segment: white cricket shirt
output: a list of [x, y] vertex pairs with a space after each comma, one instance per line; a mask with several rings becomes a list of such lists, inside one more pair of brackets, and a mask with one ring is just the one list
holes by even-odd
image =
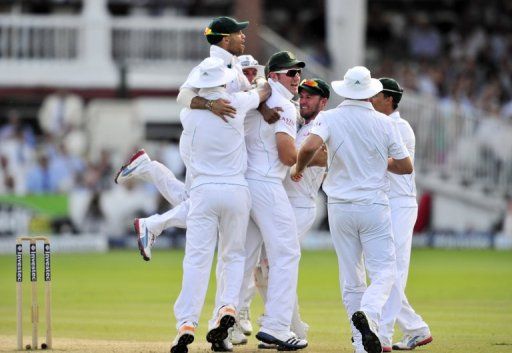
[[[303, 178], [298, 182], [292, 181], [288, 173], [283, 183], [284, 186], [291, 203], [295, 207], [300, 207], [309, 208], [316, 207], [316, 197], [322, 182], [325, 171], [325, 167], [319, 167], [315, 166], [313, 167], [307, 167], [303, 174]], [[309, 135], [311, 130], [314, 125], [314, 119], [301, 127], [297, 133], [296, 142], [297, 149], [299, 149], [302, 144]]]
[[258, 93], [254, 90], [247, 92], [240, 92], [228, 94], [224, 88], [218, 88], [203, 89], [199, 91], [199, 95], [208, 99], [216, 99], [221, 98], [228, 99], [237, 111], [235, 118], [230, 118], [227, 123], [207, 110], [188, 110], [183, 116], [185, 123], [186, 135], [190, 136], [189, 164], [192, 181], [192, 188], [208, 183], [214, 183], [246, 185], [245, 174], [247, 166], [247, 155], [244, 136], [244, 122], [247, 111], [257, 108], [260, 102]]
[[[243, 72], [237, 56], [232, 55], [232, 54], [216, 45], [212, 45], [210, 48], [210, 57], [220, 58], [225, 64], [235, 70], [237, 73], [236, 79], [226, 85], [227, 91], [228, 93], [232, 93], [249, 90], [251, 86]], [[186, 167], [189, 168], [188, 163], [190, 155], [190, 142], [192, 137], [189, 133], [190, 129], [187, 129], [186, 117], [188, 116], [189, 109], [184, 107], [180, 113], [180, 120], [184, 129], [180, 138], [180, 154]], [[198, 66], [193, 68], [184, 84], [180, 88], [180, 90], [184, 88], [192, 90], [197, 93], [200, 89], [195, 88], [189, 83], [189, 79], [194, 71], [198, 70]]]
[[[402, 206], [409, 206], [413, 207], [417, 205], [416, 194], [415, 174], [414, 170], [412, 174], [404, 175], [400, 175], [388, 172], [388, 176], [390, 183], [390, 189], [389, 198], [394, 200], [393, 201], [395, 205], [397, 201]], [[415, 135], [413, 129], [407, 121], [401, 117], [399, 112], [396, 111], [389, 115], [389, 116], [396, 125], [400, 134], [404, 144], [407, 149], [412, 160], [414, 160], [415, 150]]]
[[323, 184], [323, 188], [329, 198], [329, 203], [350, 203], [366, 205], [371, 204], [389, 204], [388, 194], [389, 190], [389, 182], [387, 176], [388, 157], [399, 159], [405, 158], [409, 155], [394, 124], [389, 117], [376, 111], [370, 102], [346, 99], [336, 108], [320, 113], [315, 120], [315, 125], [310, 132], [321, 137], [328, 147], [328, 171], [327, 176]]
[[253, 110], [248, 113], [245, 123], [245, 135], [248, 157], [248, 167], [246, 175], [246, 179], [251, 179], [281, 183], [286, 176], [289, 167], [283, 164], [279, 159], [276, 140], [276, 133], [281, 132], [285, 133], [295, 139], [296, 135], [296, 121], [297, 115], [295, 105], [290, 101], [293, 97], [292, 93], [281, 84], [269, 78], [268, 81], [272, 89], [272, 93], [266, 102], [268, 108], [281, 107], [283, 110], [280, 118], [275, 124], [268, 124], [257, 110]]

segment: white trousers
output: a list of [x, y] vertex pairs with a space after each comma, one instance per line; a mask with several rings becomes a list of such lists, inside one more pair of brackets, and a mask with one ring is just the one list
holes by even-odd
[[244, 273], [245, 253], [245, 232], [247, 227], [251, 205], [251, 197], [247, 187], [225, 184], [205, 184], [191, 190], [190, 197], [190, 208], [187, 220], [187, 227], [185, 256], [183, 262], [183, 273], [182, 290], [174, 306], [174, 311], [177, 322], [177, 328], [187, 321], [198, 323], [207, 290], [214, 253], [217, 242], [217, 236], [219, 233], [218, 248], [218, 253], [223, 263], [223, 269], [218, 284], [223, 286], [218, 299], [219, 307], [225, 305], [236, 305], [239, 301], [240, 289]]
[[392, 226], [396, 251], [397, 283], [394, 287], [384, 308], [379, 326], [379, 335], [388, 342], [392, 342], [395, 320], [404, 334], [412, 333], [429, 329], [422, 317], [415, 312], [409, 303], [404, 291], [407, 282], [411, 251], [413, 229], [417, 218], [417, 207], [405, 207], [398, 205], [395, 206], [391, 199], [391, 210]]
[[[391, 219], [389, 206], [374, 204], [368, 205], [340, 204], [332, 203], [328, 205], [328, 218], [333, 242], [338, 258], [340, 286], [342, 290], [343, 302], [350, 320], [354, 312], [361, 310], [365, 312], [372, 321], [379, 323], [382, 309], [388, 298], [396, 275], [394, 242], [391, 231]], [[360, 335], [352, 327], [355, 340], [360, 342]], [[372, 283], [367, 287], [365, 267]]]
[[176, 178], [174, 174], [164, 165], [157, 161], [151, 161], [150, 163], [144, 166], [139, 175], [140, 178], [155, 185], [158, 190], [162, 195], [172, 206], [176, 206], [188, 198], [188, 196], [185, 190], [185, 184]]
[[169, 210], [162, 214], [155, 214], [150, 216], [145, 219], [147, 228], [152, 234], [159, 235], [166, 229], [172, 227], [182, 228], [186, 228], [186, 221], [189, 210], [191, 200], [187, 199], [175, 207]]
[[[252, 180], [248, 180], [252, 200], [251, 219], [247, 228], [246, 251], [246, 261], [242, 288], [248, 288], [253, 280], [253, 272], [259, 260], [262, 244], [265, 245], [269, 266], [267, 300], [265, 304], [265, 315], [262, 320], [262, 327], [279, 332], [289, 332], [295, 301], [300, 255], [300, 247], [297, 236], [295, 219], [292, 208], [282, 184]], [[239, 307], [242, 307], [245, 296], [241, 293]]]
[[[162, 214], [155, 214], [145, 219], [146, 226], [150, 232], [156, 235], [160, 235], [165, 229], [172, 227], [187, 228], [187, 218], [190, 207], [190, 203], [189, 194], [191, 179], [187, 168], [186, 184], [178, 180], [168, 168], [156, 161], [152, 161], [150, 164], [146, 165], [140, 176], [142, 179], [155, 185], [159, 191], [174, 208]], [[224, 290], [223, 283], [224, 276], [222, 276], [223, 270], [223, 265], [222, 256], [218, 256], [216, 271], [217, 288], [215, 300], [215, 306], [209, 326], [215, 324], [217, 311], [223, 304], [223, 299], [222, 294]], [[182, 150], [182, 143], [187, 140], [183, 137], [180, 141], [180, 152], [182, 152], [182, 157], [186, 164], [188, 156], [188, 150], [184, 149], [185, 153]], [[245, 237], [246, 230], [244, 229], [243, 233]], [[236, 304], [236, 301], [231, 304]]]
[[299, 241], [303, 239], [310, 230], [315, 220], [316, 216], [316, 206], [308, 208], [302, 207], [297, 207], [292, 205], [292, 206], [296, 220], [297, 226], [297, 233]]
[[[292, 206], [296, 221], [298, 238], [300, 242], [309, 231], [315, 220], [316, 214], [316, 207], [307, 208], [301, 207], [296, 207]], [[263, 278], [263, 283], [255, 284], [253, 279], [247, 288], [242, 288], [241, 293], [241, 301], [240, 308], [249, 308], [257, 287], [258, 285], [264, 287], [262, 295], [266, 299], [266, 288], [268, 284], [266, 280], [269, 278]], [[259, 266], [268, 267], [268, 260], [263, 245], [259, 262]], [[293, 315], [298, 317], [298, 309], [295, 309]]]
[[148, 230], [155, 235], [161, 234], [164, 229], [171, 227], [186, 228], [186, 219], [189, 208], [188, 193], [184, 183], [177, 179], [173, 173], [164, 165], [157, 161], [152, 161], [144, 167], [138, 177], [153, 184], [159, 191], [162, 195], [174, 208], [162, 214], [155, 214], [145, 219]]

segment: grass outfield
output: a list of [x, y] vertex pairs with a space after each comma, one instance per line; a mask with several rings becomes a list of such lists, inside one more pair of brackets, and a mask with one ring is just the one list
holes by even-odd
[[[172, 305], [179, 292], [181, 283], [181, 261], [184, 254], [180, 251], [155, 251], [153, 261], [143, 262], [135, 251], [117, 251], [106, 254], [56, 254], [52, 256], [53, 317], [54, 351], [105, 352], [168, 352], [169, 344], [175, 334]], [[435, 342], [415, 350], [436, 353], [512, 352], [512, 252], [503, 252], [472, 250], [414, 250], [407, 293], [411, 303], [430, 325]], [[352, 352], [348, 323], [340, 298], [336, 257], [333, 251], [319, 252], [304, 252], [302, 256], [299, 289], [303, 319], [311, 325], [308, 352]], [[13, 351], [16, 345], [15, 296], [15, 251], [11, 256], [0, 256], [0, 352]], [[212, 311], [213, 289], [211, 284], [198, 333], [190, 352], [209, 352], [204, 338], [207, 319]], [[30, 342], [29, 303], [30, 286], [24, 283], [25, 343]], [[258, 352], [255, 339], [251, 336], [248, 345], [234, 350], [241, 352]], [[253, 320], [262, 312], [261, 300], [257, 297], [252, 308]], [[39, 293], [40, 305], [40, 319], [44, 321], [43, 290]], [[28, 255], [24, 263], [25, 281], [28, 277]], [[39, 279], [42, 279], [42, 256], [39, 256]], [[44, 342], [42, 326], [40, 332], [40, 343]]]

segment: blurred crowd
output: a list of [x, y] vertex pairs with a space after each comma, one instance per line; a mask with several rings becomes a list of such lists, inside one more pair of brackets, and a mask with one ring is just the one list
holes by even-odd
[[[479, 115], [484, 114], [512, 121], [512, 20], [512, 2], [506, 0], [484, 1], [443, 0], [423, 1], [391, 0], [368, 0], [366, 38], [366, 63], [376, 77], [388, 76], [395, 77], [407, 90], [439, 98], [444, 106], [460, 105], [468, 114]], [[311, 1], [295, 1], [265, 2], [265, 21], [268, 26], [310, 55], [309, 59], [329, 67], [331, 61], [325, 42], [325, 0]]]
[[422, 10], [412, 6], [390, 9], [385, 1], [370, 1], [367, 32], [368, 44], [368, 59], [376, 69], [377, 76], [389, 75], [397, 78], [406, 89], [440, 98], [443, 104], [459, 104], [468, 112], [478, 112], [508, 120], [512, 119], [512, 20], [512, 2], [503, 0], [491, 1], [478, 0], [469, 2], [463, 1], [440, 2], [435, 8], [426, 8]]
[[[130, 157], [117, 155], [111, 151], [103, 149], [98, 156], [91, 156], [88, 152], [91, 139], [87, 135], [84, 112], [84, 103], [81, 96], [62, 90], [46, 97], [38, 113], [36, 129], [21, 116], [19, 111], [12, 109], [7, 112], [7, 117], [1, 119], [0, 130], [0, 195], [14, 195], [18, 196], [48, 194], [67, 194], [70, 217], [66, 223], [66, 231], [79, 232], [100, 232], [111, 236], [122, 235], [129, 233], [130, 224], [125, 224], [127, 220], [139, 215], [153, 213], [160, 209], [165, 210], [166, 205], [155, 189], [147, 185], [129, 183], [123, 186], [114, 184], [114, 177], [121, 163]], [[178, 150], [176, 144], [162, 143], [154, 151], [154, 156], [167, 165], [180, 177], [184, 177], [184, 167], [177, 156]]]
[[[376, 77], [388, 76], [395, 77], [405, 89], [441, 99], [441, 107], [458, 110], [470, 116], [492, 116], [505, 121], [512, 121], [512, 6], [512, 2], [505, 0], [485, 1], [439, 0], [416, 2], [404, 0], [368, 0], [366, 64]], [[85, 104], [82, 98], [67, 91], [60, 91], [47, 97], [39, 109], [36, 129], [25, 121], [18, 110], [10, 110], [0, 117], [0, 195], [23, 195], [52, 193], [69, 194], [70, 225], [75, 231], [88, 232], [102, 231], [110, 235], [124, 234], [131, 225], [122, 222], [139, 214], [146, 214], [165, 209], [167, 205], [150, 186], [138, 184], [117, 187], [112, 181], [119, 166], [129, 156], [115, 156], [110, 150], [104, 150], [96, 157], [88, 153], [90, 141], [85, 124]], [[325, 66], [330, 66], [330, 58], [325, 42], [325, 0], [287, 0], [278, 2], [264, 1], [266, 25], [308, 53], [312, 59]], [[233, 1], [219, 0], [178, 0], [174, 1], [152, 0], [108, 0], [109, 12], [114, 16], [151, 15], [211, 16], [232, 13]], [[0, 3], [0, 12], [44, 14], [49, 13], [79, 13], [83, 5], [81, 0], [13, 0]], [[179, 160], [176, 144], [165, 143], [149, 154], [171, 168], [178, 177], [183, 177], [184, 169]], [[502, 139], [496, 139], [498, 127], [491, 129], [479, 129], [482, 141], [498, 141], [495, 149], [503, 152], [503, 139], [512, 140], [507, 133]], [[508, 154], [496, 163], [510, 159]], [[497, 169], [493, 164], [490, 169]]]
[[[397, 78], [406, 89], [440, 98], [445, 105], [459, 104], [469, 113], [478, 114], [482, 112], [508, 120], [512, 119], [512, 20], [512, 2], [505, 0], [484, 1], [444, 0], [419, 1], [397, 0], [368, 0], [366, 65], [371, 68], [375, 76], [392, 76]], [[286, 0], [277, 2], [262, 0], [265, 24], [310, 55], [307, 60], [313, 60], [328, 67], [331, 62], [325, 39], [325, 0]], [[108, 11], [114, 16], [148, 15], [153, 16], [177, 15], [182, 16], [210, 16], [234, 13], [234, 2], [226, 0], [107, 0]], [[83, 0], [35, 0], [17, 1], [13, 0], [4, 3], [0, 8], [0, 12], [19, 12], [40, 14], [79, 12], [83, 6]]]

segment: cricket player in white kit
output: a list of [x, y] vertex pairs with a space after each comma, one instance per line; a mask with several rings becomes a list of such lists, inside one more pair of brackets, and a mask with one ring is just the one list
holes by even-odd
[[[412, 162], [396, 128], [387, 116], [376, 111], [368, 100], [382, 90], [382, 84], [377, 79], [372, 79], [369, 70], [364, 67], [358, 66], [348, 69], [343, 81], [332, 81], [333, 90], [339, 95], [346, 98], [338, 107], [321, 113], [315, 120], [315, 124], [299, 152], [297, 163], [291, 170], [291, 178], [296, 181], [301, 179], [305, 168], [317, 150], [325, 143], [328, 150], [328, 174], [322, 186], [328, 197], [329, 224], [338, 259], [343, 300], [351, 322], [355, 352], [381, 353], [382, 349], [377, 333], [377, 327], [383, 307], [389, 296], [396, 274], [395, 256], [388, 196], [389, 184], [386, 173], [389, 164], [398, 174], [409, 174], [413, 172]], [[365, 267], [372, 283], [367, 287]]]
[[[178, 227], [185, 228], [189, 204], [187, 200], [191, 180], [189, 174], [186, 178], [187, 185], [176, 179], [172, 172], [159, 162], [151, 160], [144, 150], [138, 150], [126, 164], [122, 166], [115, 179], [115, 183], [122, 183], [129, 179], [134, 177], [142, 179], [155, 185], [159, 191], [174, 208], [162, 214], [156, 214], [146, 218], [139, 218], [134, 221], [134, 228], [139, 237], [139, 247], [144, 260], [148, 261], [151, 257], [151, 246], [164, 229], [171, 227]], [[242, 31], [248, 26], [248, 22], [237, 22], [234, 18], [222, 16], [214, 19], [204, 31], [204, 35], [210, 44], [210, 57], [222, 59], [226, 66], [236, 71], [235, 79], [227, 85], [227, 90], [232, 93], [246, 90], [250, 88], [250, 84], [242, 71], [237, 55], [243, 54], [245, 47], [245, 36]], [[180, 88], [180, 92], [176, 101], [187, 108], [209, 110], [226, 121], [227, 117], [234, 117], [236, 110], [227, 100], [220, 98], [213, 100], [208, 100], [197, 95], [198, 89], [192, 86], [188, 80]], [[191, 137], [185, 130], [180, 139], [180, 154], [188, 172], [189, 148]], [[279, 117], [278, 112], [268, 108], [266, 104], [261, 104], [259, 108], [265, 120], [271, 123], [276, 121]], [[186, 124], [184, 116], [180, 115], [182, 125]], [[198, 68], [194, 68], [191, 73]]]
[[[283, 183], [289, 199], [294, 211], [297, 222], [297, 229], [299, 240], [302, 240], [313, 224], [316, 216], [316, 199], [326, 171], [325, 166], [310, 166], [304, 170], [302, 181], [296, 183], [287, 177]], [[314, 120], [327, 104], [330, 94], [329, 86], [321, 79], [314, 78], [302, 81], [299, 87], [300, 101], [299, 99], [300, 111], [300, 115], [304, 119], [304, 123], [298, 131], [295, 143], [298, 150], [309, 135], [314, 124]]]
[[[316, 198], [325, 173], [326, 153], [321, 153], [323, 160], [318, 159], [317, 163], [325, 166], [312, 166], [306, 169], [303, 179], [298, 183], [294, 182], [288, 177], [284, 179], [283, 184], [295, 216], [299, 242], [310, 229], [314, 222], [316, 215]], [[295, 145], [298, 149], [310, 133], [315, 118], [325, 107], [330, 96], [329, 86], [321, 79], [316, 78], [301, 81], [298, 89], [300, 97], [299, 102], [301, 116], [304, 124], [298, 129]], [[263, 252], [259, 265], [255, 270], [256, 285], [264, 301], [266, 300], [268, 283], [268, 260]], [[306, 339], [309, 326], [301, 319], [298, 306], [298, 301], [296, 301], [291, 322], [291, 330], [300, 338]], [[252, 327], [247, 315], [239, 318], [239, 329], [236, 325], [232, 338], [233, 344], [242, 344], [247, 342], [243, 334], [250, 334]], [[241, 289], [243, 302], [239, 308], [240, 312], [246, 311], [248, 313], [254, 290], [250, 287]], [[260, 348], [269, 348], [264, 345], [260, 344]]]
[[[177, 179], [171, 171], [159, 162], [151, 160], [144, 150], [138, 150], [126, 164], [122, 166], [115, 179], [115, 183], [122, 183], [129, 179], [134, 177], [142, 179], [155, 185], [159, 191], [174, 208], [162, 214], [158, 214], [145, 218], [135, 219], [134, 227], [139, 237], [139, 246], [143, 257], [147, 262], [151, 257], [151, 247], [157, 236], [165, 229], [169, 227], [185, 227], [189, 204], [187, 200], [191, 181], [190, 176], [187, 177], [187, 186]], [[249, 25], [248, 21], [238, 22], [233, 17], [215, 17], [203, 33], [210, 44], [210, 57], [217, 58], [223, 61], [225, 66], [234, 70], [236, 74], [232, 81], [227, 84], [227, 91], [232, 93], [247, 90], [251, 88], [250, 84], [244, 75], [238, 62], [237, 55], [243, 54], [245, 47], [245, 36], [242, 31]], [[189, 79], [199, 67], [195, 67], [191, 72], [185, 83], [181, 86], [177, 101], [186, 108], [209, 110], [226, 121], [225, 116], [235, 117], [236, 111], [224, 98], [209, 100], [198, 95], [198, 88], [191, 85]], [[185, 131], [180, 138], [180, 154], [188, 172], [189, 150], [191, 136]], [[186, 122], [182, 113], [180, 117], [183, 126]]]
[[246, 261], [243, 288], [247, 288], [250, 284], [253, 271], [258, 261], [262, 242], [265, 246], [269, 263], [269, 276], [268, 295], [261, 329], [256, 336], [259, 340], [269, 344], [276, 344], [287, 349], [299, 349], [307, 347], [307, 341], [299, 339], [290, 330], [293, 309], [297, 283], [300, 248], [296, 233], [296, 222], [290, 203], [283, 186], [283, 180], [287, 173], [288, 167], [294, 163], [297, 153], [294, 143], [296, 132], [296, 120], [297, 114], [295, 106], [291, 101], [299, 86], [301, 68], [305, 66], [304, 62], [298, 61], [291, 52], [278, 52], [270, 58], [268, 64], [268, 80], [273, 92], [266, 103], [269, 107], [282, 107], [281, 118], [273, 125], [266, 124], [262, 121], [260, 113], [253, 110], [247, 115], [245, 128], [248, 157], [248, 169], [246, 175], [252, 198], [251, 220], [247, 231], [246, 252]]
[[[414, 177], [414, 172], [410, 175], [398, 175], [387, 172], [390, 183], [390, 191], [389, 195], [391, 212], [392, 226], [396, 252], [397, 276], [398, 283], [391, 292], [388, 301], [384, 307], [379, 325], [379, 334], [383, 347], [383, 352], [390, 352], [394, 350], [409, 350], [432, 342], [432, 337], [428, 325], [412, 308], [404, 292], [407, 280], [410, 260], [413, 230], [417, 215], [416, 187]], [[387, 115], [396, 125], [412, 160], [414, 160], [415, 148], [415, 137], [414, 132], [409, 123], [399, 115], [398, 105], [402, 97], [403, 90], [393, 78], [382, 78], [378, 80], [383, 84], [383, 90], [371, 99], [372, 104], [377, 111]], [[403, 340], [391, 345], [395, 321], [404, 334]]]
[[[319, 189], [324, 179], [326, 160], [320, 162], [321, 166], [316, 165], [312, 165], [305, 169], [301, 182], [294, 182], [287, 176], [283, 184], [293, 209], [297, 225], [297, 236], [300, 242], [310, 230], [316, 218], [316, 200]], [[329, 86], [322, 80], [314, 77], [313, 79], [303, 80], [299, 87], [300, 100], [299, 98], [300, 115], [304, 119], [304, 123], [297, 132], [296, 143], [297, 150], [300, 147], [309, 135], [314, 124], [314, 120], [317, 116], [327, 105], [330, 94]], [[298, 296], [297, 295], [293, 312], [291, 329], [298, 337], [306, 339], [309, 327], [306, 323], [302, 321], [299, 310]], [[321, 156], [326, 157], [325, 151], [321, 151], [314, 158]]]
[[257, 108], [261, 101], [267, 98], [270, 92], [268, 84], [263, 80], [257, 90], [228, 94], [225, 85], [233, 80], [236, 74], [234, 70], [226, 68], [221, 59], [207, 57], [189, 79], [192, 86], [200, 88], [199, 95], [208, 99], [225, 98], [237, 109], [236, 117], [226, 122], [213, 117], [213, 113], [203, 110], [189, 110], [187, 114], [187, 129], [192, 129], [189, 165], [192, 178], [190, 197], [190, 208], [187, 218], [187, 228], [185, 257], [183, 261], [183, 277], [182, 290], [174, 306], [178, 332], [171, 349], [171, 353], [184, 353], [188, 351], [187, 345], [193, 341], [194, 333], [191, 327], [197, 326], [205, 297], [218, 234], [219, 238], [219, 254], [223, 262], [222, 281], [223, 285], [220, 295], [217, 320], [214, 326], [208, 331], [207, 340], [212, 343], [222, 341], [227, 338], [229, 328], [236, 322], [236, 307], [243, 275], [245, 248], [245, 237], [251, 204], [251, 200], [247, 183], [244, 176], [247, 165], [247, 156], [244, 137], [244, 122], [247, 111]]

